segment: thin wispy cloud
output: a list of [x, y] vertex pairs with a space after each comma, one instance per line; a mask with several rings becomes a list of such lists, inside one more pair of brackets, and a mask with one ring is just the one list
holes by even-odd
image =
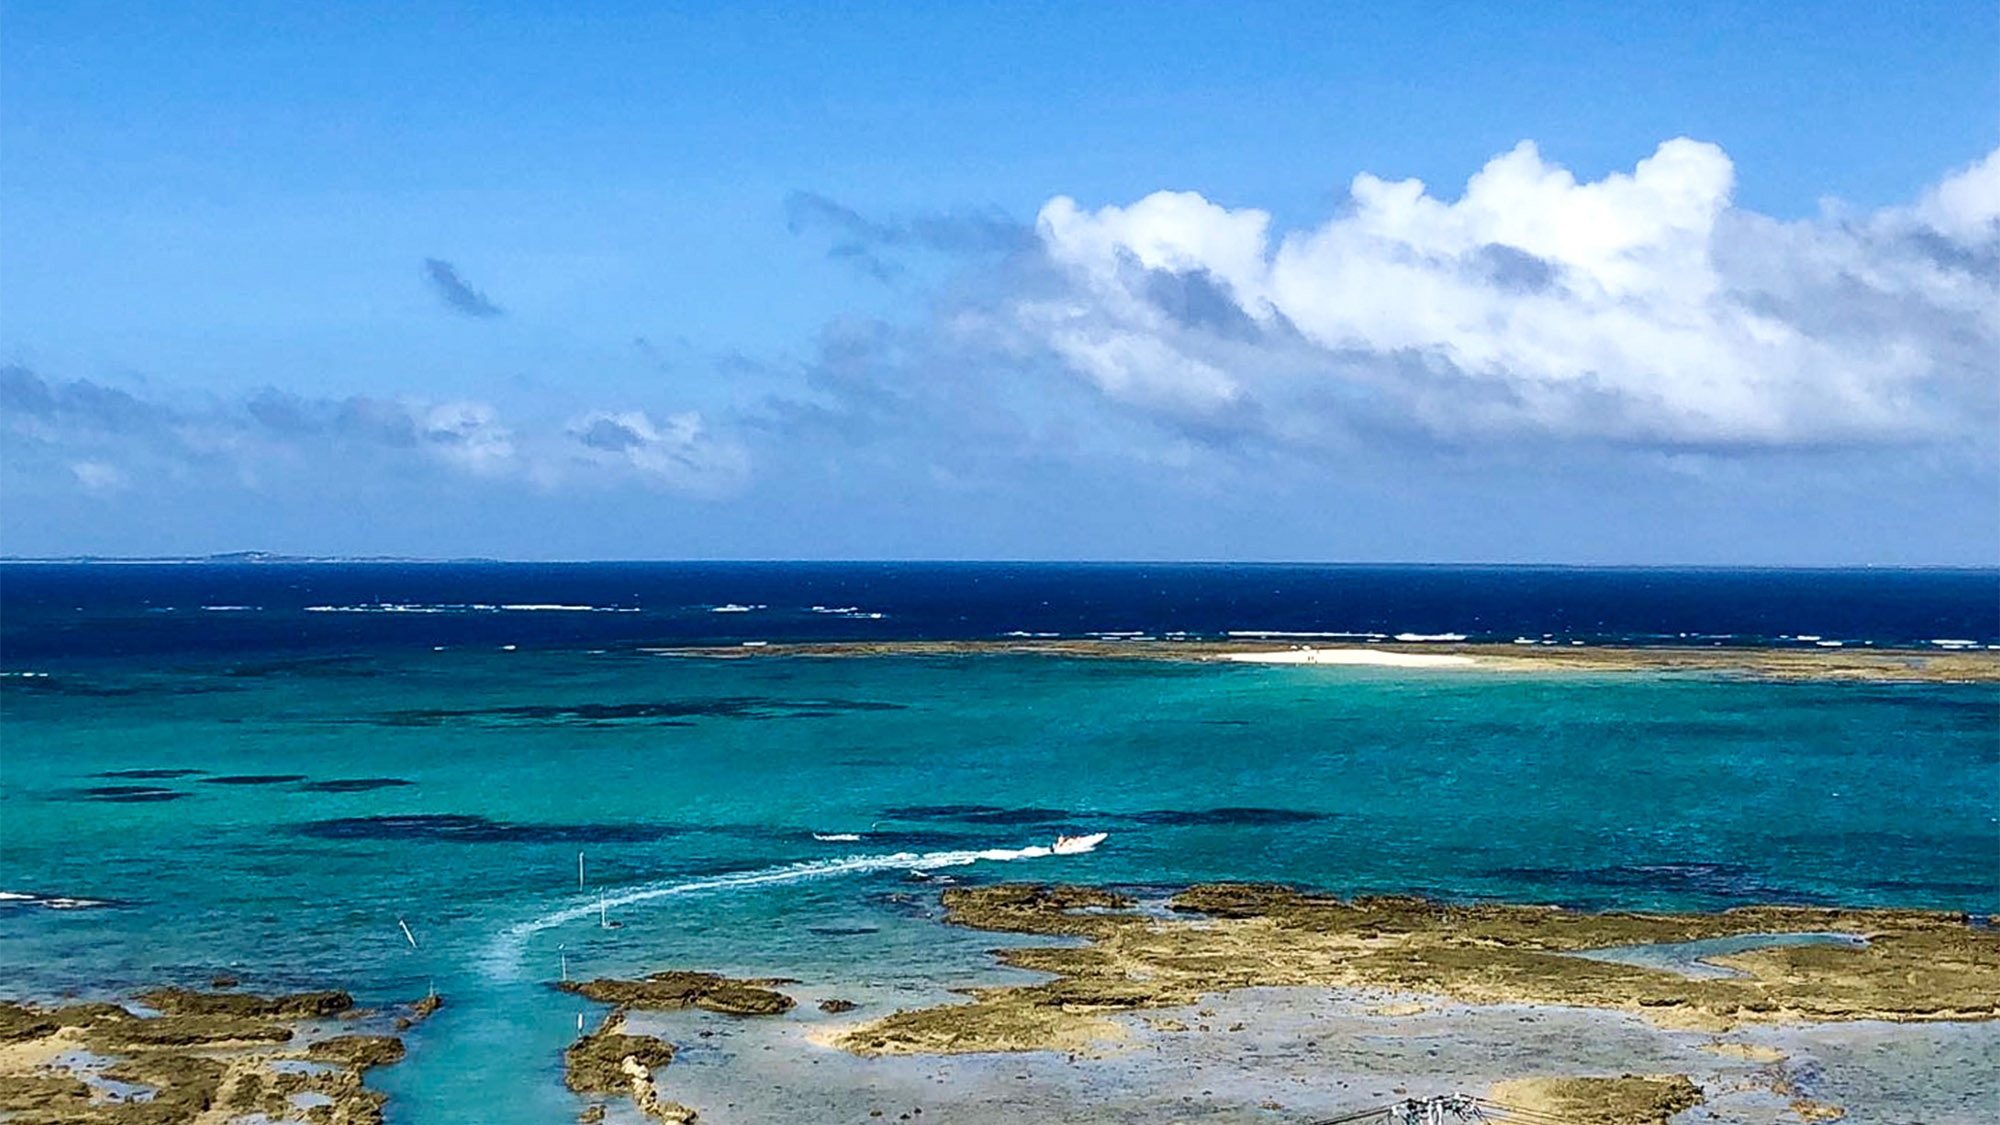
[[433, 290], [447, 307], [460, 314], [473, 317], [487, 318], [503, 316], [504, 310], [463, 279], [452, 263], [436, 258], [425, 258], [423, 267], [424, 274]]
[[825, 196], [810, 192], [793, 192], [786, 200], [787, 229], [795, 235], [823, 234], [830, 237], [829, 258], [847, 262], [876, 279], [890, 283], [906, 272], [898, 256], [914, 251], [956, 256], [988, 256], [1029, 250], [1035, 246], [1034, 230], [996, 209], [927, 213], [901, 218], [875, 218]]
[[660, 491], [703, 496], [725, 495], [741, 487], [749, 473], [749, 458], [737, 441], [693, 411], [656, 415], [643, 410], [591, 410], [571, 414], [532, 412], [510, 419], [494, 404], [474, 399], [438, 399], [420, 395], [311, 397], [269, 387], [242, 399], [181, 402], [145, 398], [86, 380], [51, 382], [23, 366], [0, 367], [0, 444], [9, 485], [33, 492], [68, 482], [94, 493], [142, 486], [153, 491], [202, 486], [261, 489], [271, 479], [290, 476], [342, 481], [377, 473], [414, 481], [457, 478], [545, 494], [633, 484]]

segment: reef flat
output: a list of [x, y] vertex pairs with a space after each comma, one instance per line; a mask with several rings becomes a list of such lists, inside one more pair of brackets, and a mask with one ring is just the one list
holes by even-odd
[[263, 1120], [305, 1121], [317, 1125], [379, 1125], [385, 1096], [362, 1083], [367, 1069], [400, 1062], [405, 1052], [399, 1033], [438, 1008], [435, 995], [395, 1012], [360, 1011], [346, 992], [324, 991], [272, 997], [166, 988], [138, 994], [133, 1007], [108, 1002], [45, 1007], [0, 1003], [0, 1115], [14, 1125], [215, 1125], [261, 1114]]
[[[640, 1114], [669, 1125], [683, 1125], [698, 1118], [697, 1110], [662, 1097], [653, 1073], [674, 1060], [677, 1048], [658, 1036], [635, 1032], [626, 1025], [630, 1010], [667, 1011], [697, 1009], [734, 1016], [779, 1015], [795, 1007], [794, 999], [769, 987], [793, 982], [782, 978], [738, 980], [707, 972], [667, 970], [634, 980], [611, 978], [558, 982], [557, 989], [614, 1006], [595, 1030], [581, 1035], [564, 1053], [565, 1084], [571, 1091], [588, 1096], [628, 1096]], [[580, 1115], [581, 1121], [592, 1122], [604, 1119], [605, 1101], [591, 1100]]]
[[[1718, 1031], [1749, 1023], [1855, 1020], [1985, 1020], [2000, 1017], [2000, 931], [1971, 925], [1963, 916], [1937, 912], [1776, 906], [1739, 908], [1712, 914], [1585, 913], [1538, 906], [1448, 904], [1407, 897], [1341, 899], [1282, 886], [1214, 883], [1190, 887], [1168, 901], [1171, 919], [1140, 911], [1125, 895], [1097, 888], [1006, 884], [944, 891], [948, 922], [991, 931], [1086, 938], [1076, 946], [1006, 949], [997, 954], [1006, 965], [1052, 974], [1046, 983], [976, 990], [968, 1003], [905, 1011], [848, 1029], [833, 1042], [862, 1055], [1068, 1049], [1118, 1038], [1106, 1014], [1191, 1004], [1204, 994], [1269, 985], [1368, 988], [1441, 996], [1469, 1004], [1523, 1003], [1596, 1007], [1637, 1013], [1662, 1026]], [[1698, 979], [1662, 969], [1583, 958], [1581, 951], [1744, 935], [1850, 933], [1866, 943], [1771, 945], [1713, 959], [1738, 975]]]
[[[1465, 668], [1518, 672], [1658, 672], [1739, 677], [1757, 680], [1952, 683], [2000, 683], [2000, 652], [1981, 649], [1899, 648], [1876, 647], [1626, 646], [1528, 644], [1402, 643], [1361, 639], [1317, 646], [1324, 653], [1372, 653], [1390, 657], [1465, 657]], [[1274, 641], [1037, 639], [996, 639], [981, 641], [908, 641], [803, 643], [657, 648], [645, 650], [659, 655], [717, 659], [764, 659], [776, 657], [854, 658], [895, 656], [950, 657], [989, 655], [1029, 655], [1076, 659], [1112, 659], [1179, 662], [1230, 662], [1257, 655], [1277, 655], [1303, 651]], [[1367, 659], [1327, 662], [1367, 664]]]

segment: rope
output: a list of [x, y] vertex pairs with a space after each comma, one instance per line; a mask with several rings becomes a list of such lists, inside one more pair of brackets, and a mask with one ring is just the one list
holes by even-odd
[[1315, 1120], [1310, 1125], [1453, 1125], [1460, 1122], [1483, 1123], [1491, 1121], [1518, 1122], [1522, 1125], [1571, 1125], [1567, 1120], [1549, 1113], [1465, 1095], [1442, 1095], [1424, 1099], [1411, 1099], [1352, 1112], [1335, 1117]]

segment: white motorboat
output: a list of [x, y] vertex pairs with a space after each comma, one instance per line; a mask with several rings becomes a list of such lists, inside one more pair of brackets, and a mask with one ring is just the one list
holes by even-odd
[[1057, 836], [1051, 848], [1051, 853], [1062, 855], [1086, 853], [1090, 851], [1107, 838], [1108, 833], [1099, 832], [1091, 834], [1075, 836], [1061, 835]]

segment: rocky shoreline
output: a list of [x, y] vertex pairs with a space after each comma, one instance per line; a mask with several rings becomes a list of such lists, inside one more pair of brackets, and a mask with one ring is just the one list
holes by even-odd
[[[1543, 906], [1449, 903], [1404, 896], [1348, 899], [1272, 884], [1209, 883], [1169, 892], [1012, 882], [942, 889], [946, 924], [1045, 941], [995, 950], [996, 964], [1039, 978], [965, 990], [959, 999], [904, 1007], [860, 977], [815, 983], [670, 969], [640, 977], [551, 982], [549, 987], [608, 1008], [562, 1052], [562, 1075], [584, 1122], [644, 1119], [670, 1124], [767, 1120], [773, 1112], [866, 1113], [890, 1096], [889, 1117], [933, 1122], [1071, 1120], [1081, 1107], [1105, 1121], [1144, 1121], [1189, 1102], [1217, 1121], [1285, 1123], [1382, 1099], [1458, 1091], [1592, 1125], [1660, 1125], [1698, 1104], [1721, 1120], [1804, 1122], [1838, 1120], [1855, 1084], [1827, 1091], [1811, 1052], [1848, 1050], [1836, 1028], [1938, 1060], [2000, 1056], [2000, 1037], [1895, 1033], [1894, 1027], [1974, 1028], [2000, 1019], [2000, 934], [1983, 919], [1931, 911], [1758, 906], [1711, 913], [1578, 912]], [[363, 1084], [366, 1071], [404, 1058], [403, 1033], [439, 1007], [437, 998], [368, 1012], [337, 990], [272, 996], [163, 987], [113, 1003], [0, 1004], [0, 1116], [23, 1125], [224, 1125], [239, 1120], [377, 1125], [385, 1096]], [[1850, 940], [1728, 948], [1701, 961], [1714, 975], [1597, 957], [1605, 951], [1772, 935], [1847, 936]]]
[[[1453, 904], [1403, 897], [1346, 900], [1272, 884], [1200, 884], [1147, 904], [1118, 889], [1036, 883], [947, 888], [942, 895], [948, 923], [994, 932], [1072, 939], [1068, 944], [996, 949], [1000, 964], [1047, 975], [1040, 983], [969, 989], [966, 1001], [900, 1010], [851, 1024], [836, 1019], [853, 1005], [829, 1002], [797, 1015], [780, 979], [734, 980], [704, 973], [662, 972], [647, 978], [564, 983], [564, 990], [615, 1005], [601, 1026], [571, 1047], [572, 1089], [631, 1098], [657, 1121], [695, 1121], [697, 1110], [660, 1098], [649, 1073], [708, 1035], [750, 1039], [758, 1053], [693, 1072], [675, 1063], [677, 1096], [716, 1107], [724, 1121], [763, 1103], [734, 1101], [774, 1076], [820, 1088], [839, 1079], [864, 1091], [905, 1066], [974, 1060], [981, 1092], [959, 1105], [960, 1089], [934, 1083], [930, 1118], [942, 1122], [1026, 1104], [992, 1092], [1006, 1086], [982, 1059], [1066, 1059], [1075, 1087], [1020, 1120], [1062, 1119], [1064, 1096], [1114, 1110], [1090, 1091], [1089, 1067], [1126, 1071], [1167, 1046], [1204, 1066], [1249, 1068], [1210, 1084], [1302, 1081], [1262, 1067], [1332, 1049], [1331, 1062], [1356, 1049], [1352, 1032], [1318, 1031], [1332, 1002], [1341, 1019], [1404, 1036], [1443, 1019], [1470, 1043], [1496, 1043], [1477, 1026], [1514, 1020], [1604, 1024], [1635, 1043], [1680, 1042], [1675, 1070], [1591, 1072], [1594, 1053], [1544, 1054], [1527, 1070], [1501, 1052], [1474, 1069], [1483, 1095], [1510, 1105], [1601, 1125], [1656, 1125], [1711, 1098], [1769, 1106], [1774, 1121], [1834, 1121], [1844, 1110], [1801, 1089], [1784, 1051], [1756, 1041], [1774, 1031], [1876, 1022], [1968, 1025], [2000, 1018], [2000, 933], [1959, 915], [1924, 911], [1754, 907], [1709, 914], [1587, 913], [1535, 906]], [[1766, 945], [1712, 958], [1731, 975], [1707, 977], [1577, 956], [1602, 949], [1773, 934], [1854, 934], [1855, 943]], [[626, 1018], [639, 1011], [688, 1013], [646, 1023], [652, 1034], [634, 1034]], [[1289, 1120], [1278, 1101], [1263, 1099], [1243, 1120]], [[739, 1019], [782, 1016], [752, 1032]], [[1256, 1038], [1250, 1025], [1275, 1022], [1280, 1030]], [[585, 1119], [601, 1119], [602, 1103], [592, 1102]]]
[[[1538, 906], [1450, 904], [1405, 897], [1342, 899], [1269, 884], [1205, 884], [1184, 889], [1165, 904], [1181, 918], [1162, 920], [1115, 890], [1003, 883], [945, 890], [943, 900], [951, 923], [992, 931], [1085, 938], [1084, 945], [1000, 950], [1003, 964], [1053, 975], [1045, 984], [978, 990], [967, 1003], [904, 1012], [858, 1025], [832, 1040], [843, 1049], [869, 1054], [1065, 1049], [1115, 1036], [1104, 1014], [1185, 1005], [1208, 993], [1271, 986], [1370, 988], [1442, 996], [1470, 1004], [1530, 1003], [1599, 1007], [1637, 1013], [1663, 1026], [1723, 1032], [1744, 1023], [1846, 1020], [1986, 1020], [2000, 1018], [2000, 931], [1976, 927], [1957, 914], [1906, 910], [1745, 907], [1712, 914], [1585, 913]], [[1771, 945], [1717, 959], [1736, 975], [1706, 979], [1574, 956], [1584, 951], [1745, 935], [1800, 933], [1859, 934], [1864, 945]]]
[[40, 1007], [0, 1002], [0, 1112], [15, 1125], [216, 1125], [259, 1113], [267, 1120], [301, 1120], [317, 1125], [380, 1125], [385, 1096], [362, 1083], [366, 1070], [399, 1062], [406, 1052], [400, 1033], [437, 1010], [442, 1001], [434, 995], [391, 1011], [365, 1011], [344, 991], [320, 991], [268, 997], [244, 993], [163, 988], [136, 994], [130, 1005], [99, 1002]]

